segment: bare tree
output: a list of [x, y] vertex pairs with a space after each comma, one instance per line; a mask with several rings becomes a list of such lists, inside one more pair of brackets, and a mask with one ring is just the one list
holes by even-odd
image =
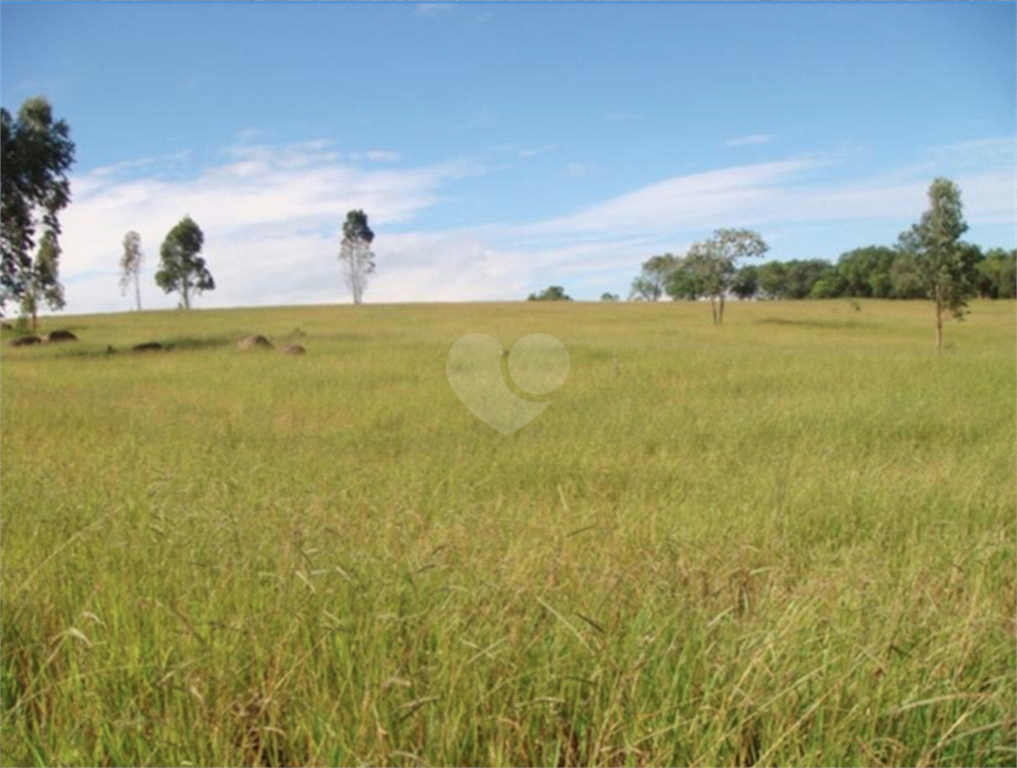
[[141, 312], [141, 305], [139, 275], [143, 258], [140, 235], [134, 231], [129, 231], [125, 236], [123, 242], [124, 251], [120, 261], [121, 275], [120, 282], [121, 292], [124, 296], [133, 279], [135, 288], [137, 308]]

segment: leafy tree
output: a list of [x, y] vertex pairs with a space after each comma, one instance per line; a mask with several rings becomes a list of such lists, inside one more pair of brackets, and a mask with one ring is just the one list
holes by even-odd
[[893, 248], [882, 246], [869, 246], [856, 249], [841, 255], [837, 266], [838, 274], [844, 285], [843, 294], [862, 297], [890, 297], [892, 290], [892, 282], [890, 272], [893, 263], [898, 254]]
[[363, 294], [366, 288], [368, 276], [375, 271], [374, 254], [369, 248], [375, 236], [368, 224], [368, 216], [361, 210], [350, 210], [343, 226], [343, 238], [339, 258], [342, 263], [343, 279], [352, 292], [355, 304], [362, 303]]
[[710, 296], [714, 324], [722, 324], [726, 294], [731, 289], [737, 270], [737, 261], [742, 258], [751, 257], [759, 257], [767, 252], [768, 246], [760, 235], [751, 230], [723, 228], [715, 230], [713, 237], [703, 242], [692, 244], [685, 260], [690, 264], [704, 295]]
[[913, 255], [904, 252], [897, 254], [890, 268], [889, 277], [891, 288], [891, 297], [898, 299], [918, 299], [929, 298], [922, 280], [917, 263]]
[[677, 260], [674, 269], [670, 272], [665, 287], [666, 293], [674, 300], [697, 300], [704, 292], [700, 279], [696, 271], [696, 264], [686, 256]]
[[[58, 214], [70, 202], [70, 185], [66, 174], [74, 160], [75, 147], [70, 138], [70, 129], [64, 120], [54, 121], [49, 103], [41, 96], [25, 101], [14, 120], [6, 109], [0, 109], [0, 264], [0, 311], [8, 300], [20, 301], [32, 282], [38, 279], [31, 254], [36, 248], [36, 229], [41, 224], [45, 229], [44, 237], [52, 239], [48, 249], [57, 248], [60, 229]], [[38, 294], [29, 301], [37, 302]]]
[[185, 216], [167, 235], [160, 249], [161, 268], [155, 275], [156, 282], [166, 293], [177, 292], [181, 294], [181, 304], [186, 310], [191, 308], [191, 295], [215, 289], [215, 284], [203, 258], [198, 255], [203, 247], [203, 232], [189, 216]]
[[967, 299], [974, 294], [978, 280], [976, 251], [959, 240], [967, 229], [963, 214], [960, 189], [951, 180], [939, 177], [934, 180], [928, 190], [929, 208], [923, 213], [919, 222], [899, 236], [899, 249], [914, 258], [919, 278], [935, 304], [936, 349], [941, 352], [943, 337], [943, 315], [948, 312], [959, 320], [963, 319], [967, 305]]
[[786, 267], [784, 263], [773, 261], [762, 264], [758, 269], [757, 275], [759, 290], [767, 299], [780, 299], [785, 298], [787, 293], [786, 284]]
[[50, 309], [59, 310], [65, 305], [63, 288], [58, 279], [60, 248], [56, 234], [47, 228], [41, 239], [36, 257], [25, 274], [25, 288], [21, 300], [21, 309], [24, 316], [31, 318], [31, 326], [33, 334], [37, 328], [37, 315], [41, 304], [45, 303]]
[[620, 296], [609, 292], [606, 292], [601, 295], [600, 300], [603, 302], [615, 302], [620, 301]]
[[979, 293], [982, 297], [994, 299], [1002, 298], [1009, 299], [1017, 297], [1017, 249], [1008, 252], [999, 248], [993, 248], [986, 252], [984, 259], [978, 264], [979, 278]]
[[832, 267], [829, 263], [823, 260], [813, 259], [815, 260], [793, 260], [785, 263], [783, 298], [794, 299], [803, 299], [809, 297], [818, 281], [823, 278]]
[[551, 286], [538, 293], [533, 293], [528, 296], [528, 301], [572, 301], [571, 297], [565, 294], [564, 288], [560, 286]]
[[120, 284], [122, 295], [125, 295], [129, 285], [133, 281], [136, 295], [137, 309], [141, 312], [141, 304], [139, 274], [143, 258], [140, 235], [134, 231], [130, 231], [124, 236], [123, 245], [124, 250], [120, 262], [121, 275]]
[[758, 280], [758, 268], [754, 265], [746, 265], [737, 271], [731, 284], [731, 290], [739, 299], [746, 300], [755, 296], [759, 289]]
[[658, 301], [665, 292], [666, 285], [671, 275], [678, 265], [678, 260], [670, 253], [654, 256], [641, 264], [641, 274], [634, 279], [631, 289], [630, 298], [637, 297], [646, 301]]

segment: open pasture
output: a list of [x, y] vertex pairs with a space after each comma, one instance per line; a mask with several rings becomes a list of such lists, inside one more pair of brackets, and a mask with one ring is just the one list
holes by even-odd
[[[551, 303], [301, 307], [50, 318], [43, 329], [68, 328], [80, 342], [10, 349], [5, 330], [0, 379], [2, 762], [6, 765], [773, 765], [1013, 765], [1017, 756], [1015, 640], [1015, 303], [975, 302], [968, 321], [947, 326], [947, 351], [934, 354], [931, 304], [923, 302], [732, 303], [720, 328], [702, 303]], [[446, 381], [445, 357], [453, 342], [468, 333], [487, 333], [508, 347], [528, 333], [551, 333], [568, 348], [572, 370], [550, 409], [506, 437], [467, 412]], [[300, 358], [235, 345], [253, 332], [306, 347]], [[150, 340], [170, 345], [164, 352], [106, 354]]]

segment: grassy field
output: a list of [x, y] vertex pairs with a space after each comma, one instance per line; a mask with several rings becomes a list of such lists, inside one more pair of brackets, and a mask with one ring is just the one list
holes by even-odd
[[[857, 765], [1013, 765], [1017, 759], [1015, 624], [1015, 406], [1015, 303], [977, 302], [967, 322], [947, 326], [948, 350], [936, 356], [929, 303], [830, 302], [732, 304], [718, 329], [704, 304], [517, 304], [346, 306], [128, 314], [47, 320], [80, 335], [79, 343], [22, 348], [2, 347], [0, 451], [3, 765]], [[572, 370], [545, 413], [507, 437], [486, 426], [459, 403], [445, 376], [449, 346], [467, 333], [489, 333], [508, 347], [528, 333], [551, 333], [567, 345]], [[308, 349], [302, 358], [235, 348], [236, 339], [257, 331], [280, 343], [291, 335]], [[175, 345], [168, 352], [104, 354], [152, 339]]]

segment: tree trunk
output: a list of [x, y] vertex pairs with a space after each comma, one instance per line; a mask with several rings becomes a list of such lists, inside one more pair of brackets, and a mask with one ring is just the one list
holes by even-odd
[[182, 296], [185, 309], [190, 310], [190, 301], [187, 282], [185, 281], [182, 287]]
[[136, 294], [137, 308], [140, 313], [141, 310], [140, 284], [139, 279], [137, 271], [134, 276], [135, 280]]
[[719, 304], [719, 311], [718, 324], [722, 324], [725, 304], [725, 295], [722, 293], [720, 297]]
[[712, 316], [714, 325], [717, 325], [718, 323], [717, 297], [715, 294], [710, 296]]
[[936, 308], [936, 349], [937, 353], [942, 352], [943, 340], [942, 303], [937, 289], [935, 302]]

